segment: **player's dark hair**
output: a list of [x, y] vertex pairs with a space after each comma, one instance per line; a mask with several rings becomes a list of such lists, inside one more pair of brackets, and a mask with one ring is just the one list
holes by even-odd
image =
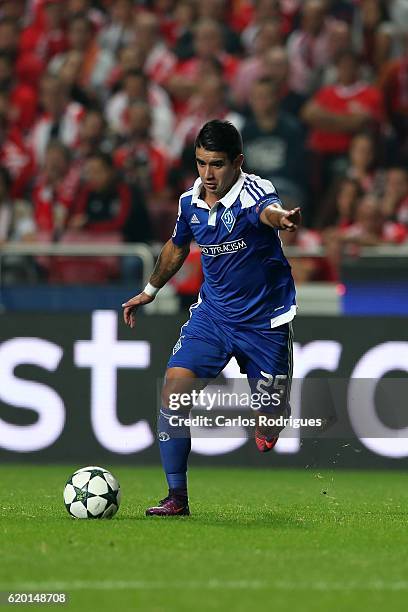
[[216, 119], [206, 123], [201, 129], [195, 141], [195, 149], [199, 147], [203, 148], [209, 151], [225, 152], [231, 162], [239, 155], [242, 154], [243, 148], [242, 138], [239, 132], [231, 122]]

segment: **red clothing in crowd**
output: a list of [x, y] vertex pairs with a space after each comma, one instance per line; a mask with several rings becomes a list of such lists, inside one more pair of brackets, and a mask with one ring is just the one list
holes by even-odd
[[399, 113], [408, 116], [408, 57], [402, 57], [402, 58], [394, 60], [385, 66], [379, 80], [379, 87], [383, 92], [387, 110], [392, 114]]
[[[63, 114], [58, 122], [58, 139], [66, 146], [72, 148], [77, 144], [79, 135], [79, 129], [81, 121], [85, 113], [83, 106], [76, 102], [71, 101], [67, 105]], [[49, 114], [45, 113], [37, 119], [29, 135], [29, 143], [32, 148], [36, 163], [40, 165], [43, 162], [47, 146], [52, 136], [52, 129], [55, 122]]]
[[3, 141], [0, 145], [0, 164], [8, 170], [11, 176], [12, 180], [11, 194], [13, 198], [18, 198], [22, 197], [34, 175], [35, 166], [32, 154], [25, 144], [20, 133], [16, 128], [12, 128], [7, 133]]
[[40, 175], [32, 192], [32, 201], [34, 209], [34, 215], [38, 230], [42, 232], [52, 232], [55, 228], [57, 215], [63, 215], [65, 220], [72, 208], [79, 181], [79, 174], [73, 167], [61, 181], [56, 188], [50, 186], [45, 175]]
[[[313, 101], [326, 110], [332, 112], [346, 115], [361, 110], [367, 113], [372, 117], [373, 121], [380, 122], [383, 120], [383, 103], [380, 91], [374, 87], [361, 82], [348, 87], [337, 85], [328, 86], [321, 89], [313, 96]], [[312, 129], [310, 136], [310, 146], [313, 151], [324, 153], [342, 154], [347, 152], [351, 142], [352, 134], [343, 132], [332, 132], [320, 129]]]
[[38, 57], [33, 54], [27, 54], [17, 58], [15, 66], [15, 75], [19, 83], [31, 87], [31, 89], [37, 93], [38, 85], [43, 74], [46, 70], [46, 64]]
[[[404, 243], [408, 236], [408, 232], [406, 227], [400, 223], [398, 223], [391, 221], [385, 221], [381, 229], [381, 233], [379, 237], [380, 242], [388, 244], [399, 244]], [[342, 230], [343, 235], [345, 235], [350, 238], [358, 238], [366, 232], [359, 222], [357, 222]]]
[[32, 126], [36, 117], [38, 101], [38, 96], [35, 90], [25, 83], [18, 83], [12, 90], [10, 94], [9, 101], [11, 109], [11, 121], [19, 130], [28, 131]]
[[[175, 74], [180, 76], [187, 77], [194, 81], [197, 80], [199, 73], [202, 61], [199, 57], [194, 57], [185, 61], [179, 62], [175, 70]], [[223, 52], [216, 57], [221, 63], [223, 70], [223, 76], [228, 83], [231, 83], [237, 72], [240, 61], [238, 58]]]
[[193, 242], [190, 247], [190, 251], [183, 265], [183, 266], [171, 280], [171, 283], [179, 295], [197, 295], [203, 282], [203, 275], [201, 263], [201, 252], [197, 244]]
[[238, 32], [242, 32], [250, 23], [253, 17], [254, 11], [254, 7], [253, 3], [246, 0], [233, 0], [231, 4], [231, 11], [229, 23], [230, 27], [234, 30]]
[[[131, 210], [132, 199], [131, 192], [128, 186], [123, 183], [118, 183], [110, 190], [99, 194], [92, 191], [88, 185], [85, 185], [78, 195], [75, 210], [75, 214], [83, 214], [87, 216], [88, 220], [84, 229], [91, 232], [100, 233], [119, 232], [122, 230]], [[101, 209], [103, 209], [103, 214], [101, 215]]]
[[20, 54], [23, 56], [34, 54], [46, 61], [58, 54], [65, 52], [68, 46], [65, 31], [61, 29], [47, 31], [44, 28], [34, 24], [24, 29], [20, 38]]
[[144, 64], [144, 70], [149, 79], [160, 85], [165, 84], [175, 68], [177, 61], [176, 56], [162, 43], [157, 43], [149, 53]]
[[158, 147], [150, 143], [145, 144], [141, 143], [136, 145], [126, 144], [118, 148], [114, 154], [114, 162], [116, 167], [122, 170], [126, 178], [132, 183], [134, 173], [137, 173], [137, 169], [138, 163], [143, 163], [146, 169], [148, 185], [141, 185], [142, 188], [146, 187], [148, 192], [154, 194], [160, 192], [166, 187], [168, 167], [167, 157], [163, 151]]

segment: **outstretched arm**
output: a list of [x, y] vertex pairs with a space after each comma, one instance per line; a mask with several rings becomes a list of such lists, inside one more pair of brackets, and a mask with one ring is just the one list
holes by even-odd
[[138, 307], [149, 303], [153, 301], [158, 290], [163, 287], [174, 274], [180, 269], [189, 253], [190, 249], [190, 245], [176, 246], [171, 239], [164, 246], [159, 256], [147, 287], [139, 294], [122, 304], [124, 320], [126, 324], [133, 328], [135, 324], [135, 314]]
[[261, 214], [260, 217], [261, 222], [274, 228], [285, 230], [292, 232], [297, 230], [301, 220], [301, 215], [300, 208], [298, 207], [288, 211], [282, 209], [282, 208], [271, 205], [264, 209]]

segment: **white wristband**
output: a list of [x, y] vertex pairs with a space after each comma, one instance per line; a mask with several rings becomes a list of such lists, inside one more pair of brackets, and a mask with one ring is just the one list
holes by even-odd
[[159, 288], [153, 286], [152, 284], [148, 283], [144, 289], [143, 292], [149, 296], [151, 297], [155, 297], [159, 290]]

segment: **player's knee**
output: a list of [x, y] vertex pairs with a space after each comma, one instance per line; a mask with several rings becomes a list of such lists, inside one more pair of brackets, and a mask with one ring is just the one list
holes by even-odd
[[163, 408], [176, 411], [189, 411], [192, 407], [191, 395], [189, 391], [177, 385], [171, 384], [165, 384], [162, 390], [161, 399], [161, 404]]
[[174, 408], [173, 404], [175, 399], [177, 395], [177, 391], [175, 389], [175, 385], [170, 384], [166, 382], [162, 389], [161, 397], [161, 401], [162, 407], [167, 409]]
[[[178, 409], [188, 409], [188, 405], [186, 402], [187, 395], [190, 394], [195, 385], [195, 376], [193, 372], [179, 368], [171, 368], [167, 370], [164, 384], [162, 390], [161, 399], [163, 408]], [[180, 402], [183, 398], [183, 403]]]

